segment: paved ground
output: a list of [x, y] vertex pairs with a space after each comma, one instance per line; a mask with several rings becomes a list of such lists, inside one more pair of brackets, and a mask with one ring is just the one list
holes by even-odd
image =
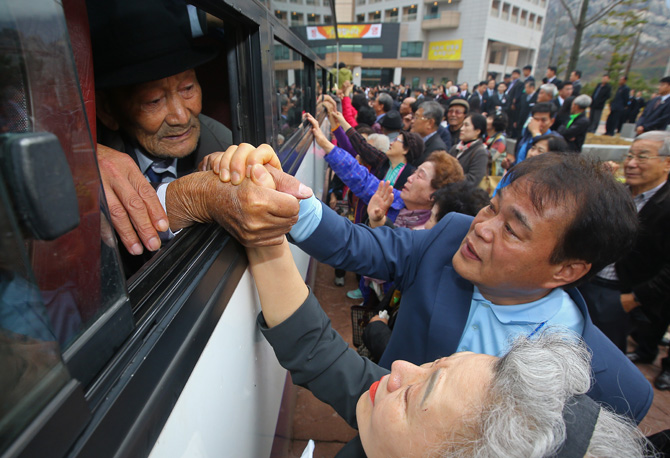
[[[293, 439], [291, 443], [289, 457], [299, 458], [309, 439], [313, 439], [316, 444], [314, 458], [333, 458], [344, 444], [354, 437], [356, 432], [351, 428], [328, 406], [318, 400], [307, 390], [298, 387], [297, 400], [293, 426]], [[318, 264], [314, 291], [328, 315], [330, 316], [334, 327], [348, 342], [352, 342], [351, 331], [350, 306], [359, 302], [346, 297], [346, 292], [357, 287], [355, 276], [347, 272], [345, 287], [338, 287], [333, 284], [334, 271], [330, 266]], [[640, 426], [646, 435], [670, 428], [670, 392], [655, 391], [655, 398], [652, 407]], [[667, 348], [662, 347], [659, 359], [654, 364], [640, 365], [640, 369], [651, 382], [660, 370], [659, 360], [663, 356], [667, 355]]]

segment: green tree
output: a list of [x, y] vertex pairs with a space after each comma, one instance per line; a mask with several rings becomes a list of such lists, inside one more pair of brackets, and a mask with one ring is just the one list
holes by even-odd
[[[565, 0], [560, 0], [562, 6], [567, 13], [571, 23], [575, 30], [575, 34], [566, 71], [565, 78], [567, 80], [571, 72], [576, 69], [580, 55], [582, 38], [586, 29], [599, 21], [618, 6], [630, 4], [635, 0], [613, 0], [602, 10], [587, 17], [590, 0], [579, 0], [575, 1]], [[579, 10], [579, 15], [575, 16], [572, 9]], [[574, 8], [581, 2], [580, 8]]]
[[[622, 74], [628, 76], [639, 38], [642, 28], [648, 21], [642, 18], [646, 9], [638, 10], [632, 8], [619, 11], [610, 11], [601, 23], [609, 28], [609, 33], [604, 33], [594, 34], [593, 37], [606, 39], [612, 47], [612, 52], [608, 63], [605, 68], [605, 70], [613, 80]], [[635, 4], [646, 3], [646, 0], [631, 0], [630, 6], [636, 6]], [[599, 59], [603, 56], [597, 56]]]

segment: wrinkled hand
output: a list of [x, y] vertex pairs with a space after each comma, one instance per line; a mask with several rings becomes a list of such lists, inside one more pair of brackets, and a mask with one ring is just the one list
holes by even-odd
[[378, 188], [374, 195], [370, 199], [368, 206], [368, 215], [370, 219], [370, 223], [371, 227], [377, 227], [383, 225], [386, 218], [385, 216], [393, 202], [394, 198], [393, 193], [393, 189], [389, 182], [384, 181], [380, 181]]
[[128, 252], [135, 255], [143, 253], [143, 245], [149, 250], [154, 251], [158, 250], [161, 244], [158, 231], [166, 231], [168, 227], [168, 219], [155, 191], [146, 179], [130, 156], [100, 144], [97, 144], [97, 157], [104, 191], [111, 217], [111, 222]]
[[279, 170], [282, 170], [280, 160], [270, 145], [262, 144], [257, 148], [252, 145], [245, 143], [238, 145], [232, 145], [224, 152], [213, 153], [205, 157], [197, 168], [202, 171], [211, 170], [218, 174], [222, 182], [230, 182], [234, 185], [240, 184], [245, 177], [249, 178], [252, 165], [259, 164], [263, 165], [267, 164]]
[[199, 223], [215, 222], [225, 228], [228, 232], [245, 246], [268, 246], [282, 243], [284, 236], [298, 220], [299, 205], [298, 199], [290, 194], [297, 194], [300, 183], [293, 177], [269, 165], [262, 166], [256, 163], [250, 170], [250, 179], [243, 180], [238, 186], [220, 181], [218, 176], [209, 171], [192, 173], [169, 184], [166, 194], [166, 204], [170, 220], [170, 228], [174, 231]]

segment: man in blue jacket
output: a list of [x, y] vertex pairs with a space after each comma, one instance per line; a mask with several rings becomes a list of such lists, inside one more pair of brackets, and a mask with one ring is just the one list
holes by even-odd
[[353, 225], [313, 198], [302, 202], [300, 218], [290, 234], [299, 247], [322, 262], [376, 278], [394, 281], [403, 294], [402, 304], [390, 342], [379, 364], [388, 368], [394, 360], [403, 359], [419, 364], [460, 351], [471, 351], [496, 355], [503, 355], [511, 338], [520, 335], [532, 336], [551, 326], [567, 327], [583, 338], [593, 353], [592, 366], [595, 382], [589, 394], [593, 398], [639, 421], [643, 418], [652, 402], [653, 392], [649, 383], [616, 347], [592, 324], [583, 300], [574, 286], [616, 259], [632, 245], [637, 227], [635, 207], [628, 192], [598, 165], [578, 156], [561, 156], [548, 153], [519, 163], [507, 176], [500, 191], [475, 218], [453, 213], [446, 216], [430, 231], [409, 231]]

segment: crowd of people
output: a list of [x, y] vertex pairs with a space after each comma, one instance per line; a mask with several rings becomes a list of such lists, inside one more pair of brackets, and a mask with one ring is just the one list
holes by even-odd
[[[507, 82], [493, 79], [472, 86], [448, 84], [434, 88], [356, 88], [338, 67], [339, 91], [319, 95], [317, 109], [327, 111], [323, 124], [307, 113], [303, 115], [334, 174], [325, 204], [282, 168], [271, 146], [230, 145], [230, 130], [201, 113], [203, 95], [194, 68], [213, 56], [177, 38], [166, 46], [183, 59], [155, 60], [151, 50], [131, 42], [133, 59], [145, 52], [143, 68], [120, 80], [118, 70], [130, 66], [122, 53], [105, 52], [112, 45], [92, 20], [96, 72], [100, 170], [114, 226], [128, 252], [139, 256], [144, 246], [154, 251], [178, 229], [197, 223], [217, 222], [245, 245], [263, 308], [257, 323], [294, 382], [310, 389], [361, 432], [342, 452], [342, 456], [582, 456], [619, 457], [654, 456], [654, 447], [636, 427], [652, 404], [653, 388], [634, 365], [655, 359], [660, 338], [670, 322], [670, 246], [664, 233], [670, 222], [670, 133], [661, 131], [657, 121], [667, 107], [670, 79], [662, 78], [658, 97], [649, 102], [638, 121], [638, 134], [622, 164], [627, 187], [615, 179], [611, 166], [577, 155], [591, 124], [585, 116], [605, 86], [589, 97], [580, 93], [579, 72], [568, 82], [557, 81], [553, 67], [537, 90], [529, 67], [511, 73]], [[358, 355], [339, 337], [293, 263], [286, 235], [293, 243], [321, 262], [361, 275], [360, 289], [375, 314], [366, 327], [369, 358]], [[289, 126], [297, 124], [290, 102], [301, 94], [279, 94], [282, 117]], [[666, 358], [655, 386], [670, 389], [670, 360]], [[351, 191], [351, 218], [333, 211], [347, 195]], [[489, 177], [499, 177], [489, 194], [481, 188]], [[138, 109], [157, 96], [161, 103], [152, 110]], [[638, 345], [633, 353], [626, 354], [629, 335]], [[623, 117], [612, 110], [614, 126]], [[510, 137], [516, 139], [516, 149], [507, 148]]]

